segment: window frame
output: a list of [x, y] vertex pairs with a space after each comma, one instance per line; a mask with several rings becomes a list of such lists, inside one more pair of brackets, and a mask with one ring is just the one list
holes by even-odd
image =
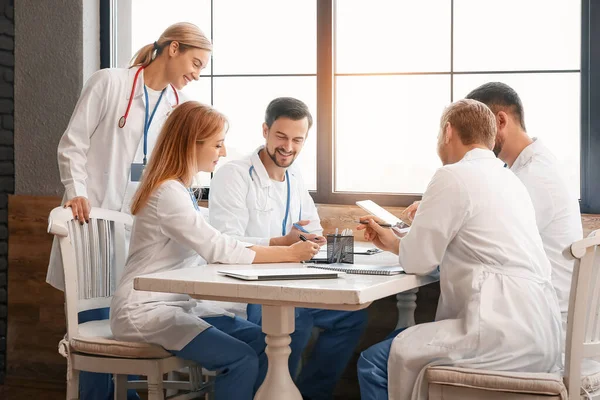
[[[315, 202], [327, 204], [353, 204], [359, 200], [370, 199], [383, 206], [406, 206], [422, 198], [422, 193], [335, 192], [335, 95], [335, 5], [337, 0], [314, 0], [317, 4], [317, 66], [316, 70], [318, 118], [316, 122], [317, 146], [317, 172], [316, 191], [310, 192]], [[600, 108], [600, 50], [591, 51], [600, 48], [600, 26], [589, 23], [593, 18], [600, 19], [600, 0], [582, 0], [581, 49], [581, 70], [476, 71], [458, 72], [453, 71], [453, 55], [454, 0], [451, 0], [451, 65], [449, 73], [451, 82], [451, 100], [454, 100], [453, 87], [454, 75], [461, 74], [498, 73], [534, 73], [579, 72], [581, 77], [581, 196], [580, 203], [582, 213], [600, 213], [600, 155], [600, 141], [600, 113], [593, 114], [591, 110]], [[114, 22], [114, 9], [120, 16], [131, 15], [131, 7], [124, 7], [124, 2], [113, 0], [100, 0], [101, 64], [102, 68], [114, 65], [114, 60], [132, 49], [122, 47], [116, 50], [113, 41], [119, 28]], [[407, 72], [392, 75], [409, 75]], [[210, 79], [214, 77], [211, 70]]]
[[580, 207], [582, 213], [595, 213], [600, 214], [600, 114], [591, 111], [600, 109], [600, 47], [600, 26], [589, 22], [600, 17], [600, 0], [582, 0], [581, 82], [581, 189]]

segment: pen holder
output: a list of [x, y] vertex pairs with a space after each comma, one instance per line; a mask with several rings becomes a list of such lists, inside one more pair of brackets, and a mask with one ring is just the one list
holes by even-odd
[[327, 263], [344, 263], [353, 264], [354, 259], [354, 236], [346, 236], [331, 234], [327, 234]]

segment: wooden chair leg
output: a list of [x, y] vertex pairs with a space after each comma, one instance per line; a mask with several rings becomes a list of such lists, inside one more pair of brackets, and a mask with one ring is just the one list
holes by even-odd
[[114, 374], [114, 400], [127, 400], [127, 383], [128, 379], [127, 375]]
[[[170, 381], [174, 381], [179, 380], [176, 371], [169, 371], [167, 375], [167, 380]], [[167, 389], [166, 392], [166, 396], [168, 397], [177, 394], [177, 390], [173, 389]]]
[[67, 379], [67, 392], [66, 396], [67, 400], [79, 400], [79, 376], [80, 370], [71, 370], [70, 375]]
[[206, 381], [211, 383], [211, 386], [207, 392], [205, 396], [205, 400], [213, 400], [215, 399], [214, 392], [214, 387], [216, 376], [211, 375], [207, 375], [209, 376], [206, 376]]
[[148, 382], [148, 400], [164, 400], [163, 383], [163, 376], [161, 370], [157, 366], [152, 372], [152, 373], [147, 376]]

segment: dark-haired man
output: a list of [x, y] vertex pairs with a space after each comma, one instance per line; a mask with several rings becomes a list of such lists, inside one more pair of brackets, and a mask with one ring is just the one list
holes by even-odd
[[582, 238], [582, 224], [577, 195], [570, 191], [557, 160], [540, 139], [530, 137], [526, 130], [523, 104], [519, 96], [513, 88], [501, 82], [490, 82], [480, 86], [469, 93], [465, 98], [477, 100], [487, 105], [496, 117], [497, 132], [493, 151], [516, 175], [523, 183], [529, 192], [536, 214], [536, 221], [545, 251], [552, 267], [552, 282], [559, 300], [563, 326], [563, 333], [566, 332], [566, 325], [571, 278], [574, 262], [573, 258], [568, 255], [568, 249], [573, 242]]
[[[313, 121], [307, 106], [302, 101], [288, 97], [275, 98], [268, 106], [262, 128], [265, 144], [256, 150], [247, 158], [230, 162], [222, 166], [212, 179], [209, 197], [209, 220], [214, 227], [222, 232], [245, 242], [262, 245], [290, 245], [300, 240], [300, 235], [321, 244], [325, 244], [319, 217], [313, 201], [304, 184], [300, 174], [293, 164], [303, 147]], [[304, 399], [332, 399], [335, 386], [352, 355], [367, 324], [367, 311], [363, 310], [353, 312], [297, 308], [295, 321], [296, 329], [292, 336], [292, 353], [289, 360], [290, 372], [294, 376], [303, 350], [307, 344], [313, 327], [321, 328], [321, 332], [313, 349], [297, 380], [297, 384]], [[258, 324], [262, 324], [262, 311], [260, 305], [249, 304], [246, 308], [248, 320]]]

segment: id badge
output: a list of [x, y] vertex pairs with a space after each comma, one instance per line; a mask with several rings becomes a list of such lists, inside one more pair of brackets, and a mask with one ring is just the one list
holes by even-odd
[[131, 182], [139, 182], [141, 179], [142, 174], [145, 167], [142, 163], [132, 163], [131, 166]]

